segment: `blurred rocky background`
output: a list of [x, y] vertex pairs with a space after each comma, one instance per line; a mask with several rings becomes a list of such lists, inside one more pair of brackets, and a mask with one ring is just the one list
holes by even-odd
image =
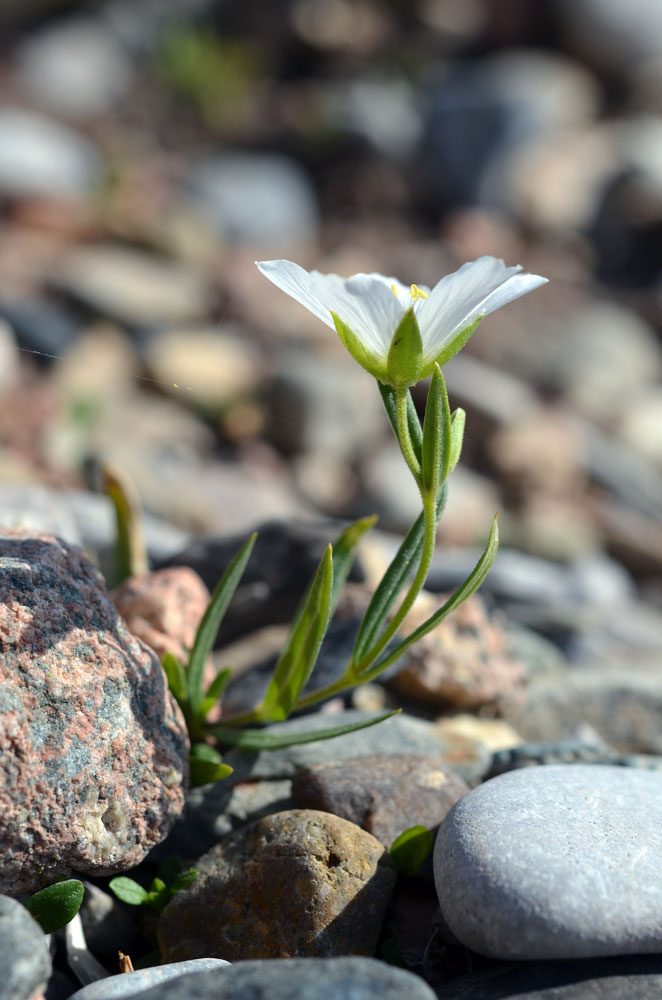
[[[90, 488], [89, 468], [102, 459], [131, 476], [145, 506], [147, 542], [153, 564], [188, 561], [213, 583], [237, 538], [271, 520], [253, 577], [249, 614], [236, 613], [228, 639], [285, 619], [268, 601], [289, 585], [299, 593], [319, 539], [334, 537], [334, 520], [378, 512], [380, 531], [366, 551], [363, 571], [370, 578], [418, 513], [417, 496], [388, 429], [374, 385], [326, 328], [257, 274], [254, 259], [284, 256], [327, 272], [379, 271], [430, 285], [462, 263], [487, 252], [551, 278], [548, 286], [490, 317], [446, 373], [452, 404], [469, 412], [464, 456], [453, 478], [429, 587], [445, 593], [471, 568], [495, 510], [501, 511], [502, 548], [482, 598], [518, 636], [520, 657], [539, 680], [535, 738], [559, 738], [588, 725], [622, 751], [660, 752], [662, 605], [662, 8], [657, 0], [290, 0], [278, 4], [262, 0], [2, 0], [0, 15], [0, 520], [55, 531], [93, 553], [112, 582], [113, 517], [108, 500]], [[443, 711], [499, 701], [439, 681], [424, 651], [395, 688]], [[495, 665], [495, 685], [515, 683], [477, 610], [465, 630], [483, 640], [456, 650], [457, 658]], [[649, 731], [639, 741], [616, 731], [628, 697], [642, 708], [631, 728]], [[525, 737], [532, 707], [511, 719]], [[564, 662], [563, 687], [549, 681]]]

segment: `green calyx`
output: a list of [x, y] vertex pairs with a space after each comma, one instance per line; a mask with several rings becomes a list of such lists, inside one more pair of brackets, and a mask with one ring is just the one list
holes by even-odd
[[423, 356], [422, 339], [418, 323], [412, 307], [406, 311], [393, 336], [389, 350], [386, 364], [387, 372], [387, 383], [397, 388], [407, 388], [420, 380]]

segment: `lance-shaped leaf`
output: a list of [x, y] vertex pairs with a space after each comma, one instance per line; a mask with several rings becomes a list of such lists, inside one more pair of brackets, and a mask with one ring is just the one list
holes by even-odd
[[84, 887], [80, 880], [70, 879], [51, 885], [37, 892], [26, 901], [25, 905], [32, 916], [40, 925], [45, 934], [49, 934], [64, 926], [71, 921], [80, 908], [84, 894]]
[[329, 545], [320, 563], [303, 603], [297, 613], [287, 641], [275, 668], [274, 673], [261, 703], [252, 715], [258, 721], [281, 721], [288, 717], [314, 666], [329, 621], [333, 579], [332, 547]]
[[230, 775], [234, 769], [223, 762], [221, 754], [212, 747], [204, 743], [196, 743], [192, 745], [189, 757], [191, 787], [196, 787], [218, 781]]
[[332, 726], [325, 729], [294, 733], [277, 733], [258, 729], [240, 730], [221, 725], [210, 726], [208, 731], [220, 744], [234, 747], [249, 751], [276, 750], [317, 741], [329, 739], [375, 725], [399, 713], [401, 709], [397, 709], [355, 722]]
[[183, 666], [177, 657], [172, 652], [167, 652], [162, 655], [161, 662], [162, 666], [167, 678], [169, 688], [171, 692], [180, 705], [185, 706], [188, 696], [186, 673]]
[[216, 587], [198, 628], [190, 655], [187, 672], [188, 699], [194, 720], [199, 720], [202, 698], [202, 681], [205, 663], [214, 643], [218, 630], [240, 580], [257, 536], [254, 532], [236, 554], [225, 571]]
[[388, 383], [394, 386], [408, 387], [419, 381], [422, 364], [423, 352], [421, 334], [413, 306], [405, 312], [393, 335], [387, 357], [387, 363]]
[[134, 486], [126, 475], [107, 465], [102, 465], [100, 471], [102, 489], [110, 499], [114, 507], [117, 533], [115, 547], [115, 585], [132, 576], [142, 576], [148, 572], [148, 561], [143, 529], [140, 501]]
[[[408, 389], [406, 394], [407, 402], [407, 422], [409, 434], [413, 449], [417, 459], [420, 464], [422, 456], [422, 431], [419, 419], [410, 391]], [[386, 410], [388, 418], [397, 439], [399, 440], [399, 435], [397, 423], [397, 409], [395, 389], [391, 386], [378, 382], [378, 388]]]
[[332, 561], [333, 575], [330, 606], [330, 616], [334, 613], [353, 562], [357, 545], [361, 538], [377, 522], [377, 516], [373, 515], [356, 520], [340, 533], [332, 545]]
[[498, 548], [498, 536], [497, 517], [495, 516], [489, 538], [485, 550], [471, 573], [463, 583], [442, 607], [413, 632], [373, 666], [360, 676], [362, 683], [373, 679], [394, 662], [412, 645], [422, 638], [438, 625], [448, 614], [459, 606], [479, 588], [487, 575], [496, 555]]
[[[424, 517], [421, 513], [406, 536], [376, 589], [366, 610], [357, 635], [352, 655], [352, 662], [356, 664], [366, 657], [390, 611], [393, 604], [409, 576], [413, 573], [422, 552], [424, 536]], [[437, 505], [437, 520], [440, 516], [448, 494], [445, 483], [441, 490]]]
[[200, 704], [200, 717], [205, 720], [209, 713], [220, 699], [232, 674], [232, 669], [228, 667], [221, 670], [210, 684]]
[[435, 366], [428, 393], [423, 428], [422, 461], [422, 486], [425, 492], [436, 496], [441, 484], [446, 480], [449, 468], [451, 451], [451, 417], [447, 391], [444, 378], [439, 365]]
[[451, 419], [451, 438], [450, 459], [448, 473], [452, 472], [460, 458], [463, 442], [466, 419], [466, 412], [461, 408], [457, 408], [453, 413]]

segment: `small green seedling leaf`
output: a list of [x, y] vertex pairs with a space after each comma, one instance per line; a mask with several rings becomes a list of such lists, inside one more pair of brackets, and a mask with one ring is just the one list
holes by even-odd
[[170, 652], [167, 652], [162, 655], [161, 663], [167, 678], [170, 691], [180, 705], [185, 705], [187, 700], [188, 693], [187, 688], [186, 674], [183, 666], [178, 658]]
[[73, 879], [53, 884], [39, 891], [29, 898], [25, 905], [32, 916], [40, 925], [45, 934], [52, 933], [70, 922], [79, 910], [84, 896], [84, 888], [81, 881]]
[[209, 727], [209, 733], [215, 737], [219, 743], [249, 751], [276, 750], [317, 741], [329, 739], [375, 725], [399, 713], [402, 710], [398, 709], [359, 721], [307, 732], [283, 733], [265, 732], [259, 729], [242, 730], [234, 729], [228, 726], [217, 726]]
[[405, 388], [414, 384], [419, 380], [423, 357], [422, 340], [419, 325], [413, 308], [409, 308], [404, 314], [392, 338], [387, 358], [387, 379], [389, 384], [395, 387]]
[[[391, 608], [407, 579], [412, 572], [420, 557], [423, 545], [424, 531], [424, 517], [422, 513], [407, 534], [374, 593], [359, 628], [352, 655], [352, 662], [356, 664], [366, 657], [388, 615]], [[446, 500], [447, 490], [445, 484], [441, 489], [437, 507], [437, 518], [439, 518]]]
[[315, 664], [329, 620], [333, 578], [333, 562], [332, 549], [329, 545], [320, 563], [303, 603], [297, 612], [290, 634], [276, 666], [262, 702], [255, 711], [255, 718], [260, 721], [282, 721], [288, 717]]
[[[413, 450], [420, 465], [422, 457], [422, 430], [416, 409], [410, 392], [408, 389], [406, 394], [407, 404], [407, 421], [409, 434]], [[398, 438], [396, 391], [392, 386], [378, 382], [377, 385], [396, 439]]]
[[446, 479], [449, 471], [451, 452], [451, 417], [447, 391], [444, 378], [440, 368], [436, 364], [429, 388], [424, 419], [421, 472], [422, 476], [422, 487], [426, 494], [437, 495], [441, 485]]
[[392, 844], [389, 853], [399, 871], [403, 874], [411, 876], [416, 875], [424, 862], [431, 854], [434, 844], [434, 839], [430, 830], [423, 825], [415, 825], [402, 832]]
[[119, 876], [112, 879], [109, 884], [109, 888], [120, 901], [132, 906], [138, 906], [146, 904], [150, 898], [148, 892], [133, 879], [123, 876]]
[[192, 787], [213, 783], [230, 775], [234, 769], [223, 763], [221, 754], [207, 743], [197, 743], [192, 745], [189, 758], [190, 772], [190, 783]]
[[225, 571], [216, 587], [198, 628], [190, 655], [187, 672], [188, 699], [194, 721], [201, 723], [202, 681], [206, 659], [212, 648], [221, 623], [238, 585], [253, 548], [257, 536], [254, 532], [236, 554]]
[[171, 883], [169, 887], [171, 895], [183, 890], [193, 883], [199, 874], [198, 869], [188, 869], [188, 870], [181, 872]]

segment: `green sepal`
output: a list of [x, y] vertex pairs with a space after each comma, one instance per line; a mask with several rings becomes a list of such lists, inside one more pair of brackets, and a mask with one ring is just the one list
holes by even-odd
[[387, 382], [394, 387], [406, 388], [420, 380], [423, 355], [422, 340], [420, 330], [413, 307], [410, 307], [404, 314], [392, 338], [387, 358]]
[[208, 733], [214, 737], [220, 744], [234, 747], [248, 751], [276, 750], [317, 741], [329, 739], [375, 725], [399, 713], [401, 709], [396, 709], [359, 722], [347, 723], [320, 730], [301, 733], [280, 734], [257, 729], [241, 730], [221, 725], [215, 725], [208, 728]]
[[461, 408], [457, 408], [453, 413], [451, 419], [451, 438], [450, 457], [448, 473], [452, 472], [460, 458], [462, 448], [466, 419], [466, 412]]
[[251, 714], [255, 721], [282, 721], [288, 717], [314, 666], [329, 622], [333, 581], [333, 558], [331, 545], [329, 545], [321, 561], [311, 584], [296, 614], [288, 639], [276, 665], [274, 672], [261, 703]]
[[[359, 628], [352, 655], [352, 663], [357, 664], [367, 657], [390, 610], [407, 579], [412, 573], [420, 558], [424, 539], [424, 515], [421, 513], [401, 544], [375, 591], [367, 608]], [[443, 484], [437, 503], [437, 522], [440, 518], [447, 496], [447, 487]]]
[[235, 592], [252, 551], [257, 536], [254, 532], [238, 551], [223, 574], [212, 595], [196, 633], [186, 673], [187, 679], [188, 701], [194, 722], [200, 722], [202, 695], [202, 680], [207, 657], [212, 649], [220, 625]]
[[161, 664], [167, 678], [169, 689], [179, 704], [182, 706], [186, 704], [188, 696], [186, 673], [184, 668], [179, 659], [172, 652], [165, 652], [161, 659]]
[[82, 882], [74, 879], [59, 882], [49, 886], [37, 892], [26, 901], [25, 906], [46, 934], [50, 934], [69, 923], [79, 910], [84, 896], [84, 888]]
[[366, 370], [377, 379], [381, 381], [388, 381], [386, 359], [378, 358], [367, 349], [361, 340], [343, 320], [331, 310], [331, 315], [340, 339], [353, 358]]
[[434, 838], [431, 832], [426, 826], [416, 825], [408, 828], [399, 835], [390, 847], [389, 853], [399, 871], [405, 875], [412, 876], [416, 875], [422, 865], [432, 852], [434, 845]]
[[190, 784], [192, 788], [207, 784], [211, 784], [232, 774], [233, 768], [223, 762], [221, 754], [207, 743], [196, 743], [191, 746], [189, 757], [190, 775]]
[[[407, 423], [411, 443], [419, 465], [422, 457], [422, 431], [419, 418], [410, 392], [407, 389]], [[392, 386], [378, 382], [378, 388], [386, 410], [388, 418], [397, 440], [399, 437], [397, 419], [396, 391]]]
[[425, 378], [433, 374], [435, 363], [442, 367], [464, 347], [475, 331], [484, 317], [486, 313], [481, 313], [474, 322], [457, 333], [453, 338], [436, 357], [425, 362], [421, 371], [420, 378]]
[[436, 363], [428, 392], [424, 421], [421, 470], [422, 487], [426, 494], [437, 495], [441, 485], [446, 480], [449, 470], [451, 450], [451, 417], [447, 391], [441, 368]]
[[448, 614], [459, 606], [479, 588], [490, 570], [498, 549], [498, 531], [497, 518], [495, 514], [490, 534], [485, 550], [471, 573], [444, 605], [420, 626], [373, 666], [361, 673], [361, 682], [365, 683], [375, 678], [394, 662], [401, 657], [408, 648], [435, 628]]

